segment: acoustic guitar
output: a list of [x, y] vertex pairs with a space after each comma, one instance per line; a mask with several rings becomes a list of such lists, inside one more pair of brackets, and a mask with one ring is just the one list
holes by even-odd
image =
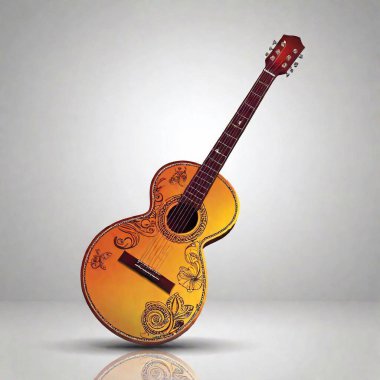
[[160, 344], [175, 339], [189, 329], [199, 316], [206, 299], [207, 285], [207, 273], [203, 249], [207, 245], [225, 236], [235, 224], [239, 213], [239, 199], [232, 185], [219, 173], [271, 85], [276, 77], [283, 74], [289, 75], [298, 64], [297, 58], [302, 58], [303, 45], [299, 37], [285, 35], [266, 52], [265, 67], [204, 161], [202, 165], [188, 161], [171, 162], [158, 170], [151, 181], [149, 210], [143, 214], [118, 221], [105, 228], [93, 239], [84, 256], [81, 271], [81, 282], [83, 294], [92, 312], [103, 325], [117, 335], [129, 341], [146, 345]]

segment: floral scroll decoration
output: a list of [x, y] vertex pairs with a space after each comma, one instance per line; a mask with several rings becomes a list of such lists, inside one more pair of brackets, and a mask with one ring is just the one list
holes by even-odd
[[156, 216], [157, 212], [157, 210], [160, 206], [163, 200], [163, 196], [161, 192], [161, 189], [165, 186], [161, 184], [167, 179], [163, 177], [158, 179], [154, 186], [153, 191], [155, 206], [152, 213], [153, 216]]
[[135, 247], [139, 243], [140, 239], [140, 235], [150, 237], [155, 236], [157, 232], [155, 218], [147, 218], [124, 224], [121, 224], [118, 228], [123, 233], [122, 237], [118, 236], [114, 237], [114, 242], [115, 246], [121, 249], [127, 249]]
[[163, 186], [162, 183], [166, 178], [159, 178], [153, 189], [154, 207], [152, 211], [148, 217], [142, 218], [129, 222], [120, 225], [118, 228], [124, 235], [114, 237], [114, 242], [115, 246], [121, 249], [129, 249], [137, 246], [140, 240], [141, 235], [148, 237], [154, 237], [157, 233], [157, 228], [156, 223], [157, 211], [161, 205], [163, 198], [162, 194], [160, 191]]
[[158, 301], [147, 302], [141, 318], [142, 325], [146, 333], [152, 335], [164, 335], [178, 331], [184, 324], [186, 319], [190, 316], [194, 308], [192, 305], [185, 305], [182, 297], [177, 292], [168, 298], [166, 304]]
[[106, 270], [106, 266], [104, 263], [104, 261], [108, 259], [112, 254], [111, 252], [107, 252], [101, 253], [100, 249], [95, 249], [96, 253], [94, 255], [91, 260], [91, 267], [94, 269], [100, 268], [104, 270]]
[[202, 273], [200, 260], [199, 253], [199, 243], [195, 242], [187, 246], [185, 253], [185, 260], [191, 266], [187, 267], [181, 266], [178, 273], [177, 277], [179, 284], [183, 286], [189, 292], [200, 289], [202, 286], [204, 281], [204, 277]]
[[180, 166], [175, 168], [175, 171], [169, 181], [172, 184], [177, 184], [182, 187], [183, 187], [187, 179], [186, 167], [185, 167]]
[[170, 367], [168, 364], [161, 360], [153, 360], [145, 364], [142, 370], [141, 377], [144, 380], [154, 380], [158, 379], [167, 380], [172, 379], [172, 372]]
[[191, 380], [192, 378], [188, 377], [186, 373], [187, 372], [184, 367], [178, 364], [171, 363], [166, 360], [155, 359], [150, 361], [145, 364], [142, 370], [141, 376], [143, 380]]

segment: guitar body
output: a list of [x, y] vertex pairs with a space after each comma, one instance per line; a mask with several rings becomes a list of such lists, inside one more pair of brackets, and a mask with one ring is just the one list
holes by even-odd
[[104, 229], [93, 239], [84, 256], [81, 271], [82, 290], [89, 307], [101, 323], [117, 335], [127, 340], [141, 344], [157, 344], [169, 341], [184, 333], [197, 319], [205, 302], [207, 287], [207, 274], [203, 248], [208, 244], [222, 237], [229, 232], [236, 222], [239, 210], [238, 198], [232, 186], [219, 174], [198, 211], [194, 226], [186, 233], [176, 233], [168, 227], [167, 219], [169, 211], [178, 204], [178, 200], [197, 171], [200, 165], [185, 161], [177, 161], [166, 165], [157, 172], [152, 181], [150, 191], [150, 208], [145, 214], [121, 220]]

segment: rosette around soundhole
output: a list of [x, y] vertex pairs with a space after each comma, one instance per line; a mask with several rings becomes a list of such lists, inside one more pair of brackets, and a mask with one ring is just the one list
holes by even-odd
[[[207, 212], [205, 207], [203, 203], [198, 211], [198, 220], [195, 226], [195, 228], [188, 232], [182, 233], [177, 233], [172, 230], [168, 227], [167, 218], [169, 213], [171, 209], [177, 205], [180, 201], [181, 195], [176, 195], [169, 198], [162, 206], [159, 211], [158, 216], [158, 226], [162, 234], [169, 240], [178, 243], [183, 243], [190, 242], [194, 241], [197, 237], [201, 235], [205, 229], [208, 221]], [[187, 213], [183, 212], [177, 216], [177, 223], [183, 223], [184, 218], [188, 217]]]

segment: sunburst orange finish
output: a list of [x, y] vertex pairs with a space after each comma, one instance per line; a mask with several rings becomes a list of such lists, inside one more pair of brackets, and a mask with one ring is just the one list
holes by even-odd
[[[167, 213], [175, 204], [198, 169], [199, 165], [191, 162], [179, 161], [165, 165], [157, 172], [152, 181], [150, 192], [151, 203], [148, 211], [144, 214], [116, 222], [99, 233], [90, 244], [83, 259], [81, 274], [82, 289], [87, 302], [95, 316], [111, 331], [123, 338], [141, 344], [154, 344], [163, 343], [173, 339], [184, 333], [197, 319], [205, 302], [207, 287], [207, 273], [203, 250], [204, 246], [222, 237], [229, 232], [236, 222], [239, 210], [238, 198], [230, 183], [219, 174], [198, 212], [198, 223], [190, 232], [176, 235], [168, 227], [166, 220]], [[175, 284], [169, 293], [123, 263], [118, 260], [125, 251], [152, 269], [151, 273], [163, 276]]]

